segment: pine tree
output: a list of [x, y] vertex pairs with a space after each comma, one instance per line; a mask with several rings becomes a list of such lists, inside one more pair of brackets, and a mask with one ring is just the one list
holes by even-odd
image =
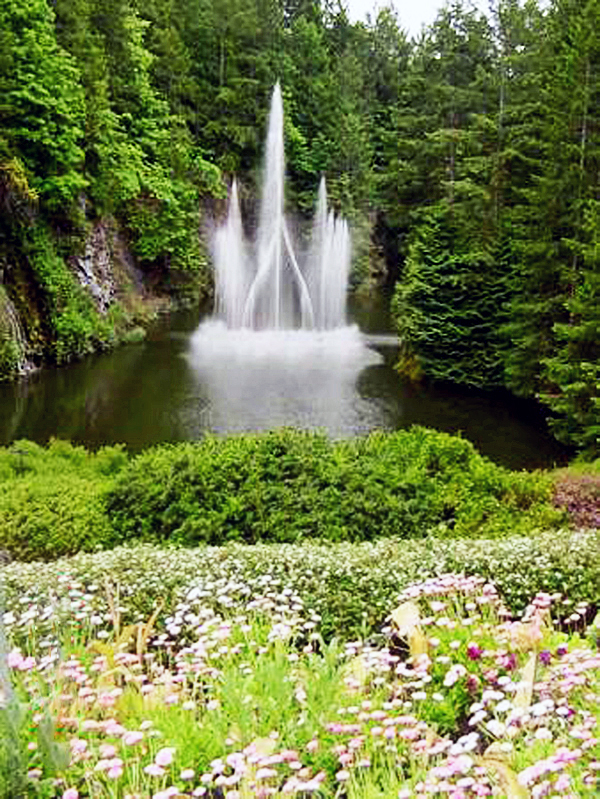
[[[497, 106], [493, 70], [495, 53], [490, 30], [486, 20], [455, 3], [440, 13], [431, 31], [424, 37], [410, 66], [405, 92], [425, 91], [410, 119], [412, 130], [405, 125], [400, 145], [404, 152], [401, 191], [406, 187], [407, 221], [411, 229], [407, 260], [395, 297], [395, 310], [402, 350], [401, 365], [405, 372], [413, 375], [421, 371], [435, 378], [487, 387], [501, 385], [503, 376], [500, 331], [507, 297], [507, 279], [497, 249], [497, 224], [492, 187], [494, 155], [497, 148], [493, 115]], [[425, 123], [420, 143], [415, 125]], [[416, 185], [409, 184], [416, 174]]]
[[578, 257], [579, 265], [577, 285], [565, 305], [570, 317], [567, 323], [557, 323], [554, 328], [557, 344], [554, 355], [545, 362], [545, 373], [555, 389], [542, 396], [557, 415], [552, 423], [553, 428], [559, 438], [567, 443], [576, 445], [584, 450], [588, 457], [600, 457], [600, 200], [589, 201], [585, 209], [582, 230], [586, 240], [571, 243]]
[[503, 201], [502, 224], [510, 254], [512, 297], [508, 323], [504, 331], [509, 344], [506, 360], [506, 382], [511, 391], [524, 396], [534, 396], [541, 389], [541, 362], [552, 353], [554, 344], [553, 325], [563, 314], [564, 288], [560, 252], [560, 240], [557, 236], [562, 203], [556, 183], [551, 177], [553, 162], [552, 130], [558, 111], [552, 97], [552, 75], [555, 69], [553, 45], [549, 38], [547, 16], [533, 3], [526, 3], [522, 9], [512, 3], [504, 12], [505, 36], [508, 42], [504, 66], [508, 73], [503, 111], [500, 162], [500, 179], [503, 184]]
[[552, 424], [562, 440], [585, 447], [592, 454], [598, 455], [600, 439], [600, 318], [598, 311], [600, 268], [600, 112], [600, 42], [597, 34], [600, 24], [600, 5], [593, 0], [583, 3], [560, 0], [555, 5], [550, 19], [554, 45], [556, 67], [552, 82], [552, 97], [555, 116], [550, 138], [552, 157], [548, 165], [546, 180], [557, 196], [554, 238], [561, 270], [560, 290], [555, 293], [557, 308], [552, 328], [552, 348], [540, 364], [541, 396], [559, 416]]

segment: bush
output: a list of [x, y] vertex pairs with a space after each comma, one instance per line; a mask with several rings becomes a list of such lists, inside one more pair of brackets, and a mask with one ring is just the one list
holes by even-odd
[[21, 347], [15, 336], [15, 332], [10, 316], [8, 302], [8, 298], [2, 285], [0, 282], [0, 381], [14, 377], [18, 370], [22, 356]]
[[49, 559], [83, 550], [89, 550], [108, 541], [110, 527], [99, 498], [97, 486], [89, 481], [72, 477], [67, 483], [59, 476], [53, 479], [46, 478], [21, 481], [12, 488], [11, 492], [0, 500], [0, 523], [2, 527], [1, 539], [3, 547], [22, 560], [39, 559]]
[[289, 542], [307, 538], [323, 538], [336, 541], [356, 541], [388, 536], [422, 537], [434, 530], [438, 535], [455, 537], [470, 536], [491, 537], [557, 526], [565, 515], [551, 504], [551, 479], [541, 474], [513, 473], [481, 457], [468, 441], [421, 427], [395, 433], [375, 433], [365, 438], [333, 442], [323, 435], [289, 430], [223, 439], [208, 437], [199, 442], [156, 447], [135, 458], [121, 473], [106, 497], [107, 511], [118, 540], [172, 541], [181, 544], [266, 541]]
[[18, 370], [20, 354], [18, 344], [0, 329], [0, 380], [8, 379], [14, 376]]
[[0, 451], [0, 548], [7, 550], [19, 560], [50, 559], [105, 545], [110, 541], [111, 527], [104, 510], [103, 493], [112, 482], [112, 475], [126, 463], [126, 456], [120, 447], [107, 447], [94, 454], [66, 442], [54, 441], [46, 449], [32, 442], [20, 441]]
[[573, 526], [588, 528], [600, 528], [600, 459], [590, 463], [580, 462], [574, 462], [569, 467], [557, 470], [554, 474], [555, 488], [554, 501], [557, 506], [565, 509]]
[[155, 447], [130, 460], [120, 447], [108, 447], [93, 453], [59, 440], [45, 448], [30, 442], [18, 442], [0, 452], [0, 545], [21, 559], [46, 559], [136, 539], [187, 545], [235, 542], [293, 542], [312, 538], [351, 542], [385, 537], [422, 538], [433, 533], [439, 538], [481, 537], [490, 538], [554, 528], [565, 518], [565, 511], [552, 505], [552, 481], [549, 475], [510, 472], [480, 456], [468, 441], [422, 427], [396, 433], [377, 433], [364, 438], [333, 442], [323, 435], [288, 430], [220, 439], [208, 437], [199, 442]]

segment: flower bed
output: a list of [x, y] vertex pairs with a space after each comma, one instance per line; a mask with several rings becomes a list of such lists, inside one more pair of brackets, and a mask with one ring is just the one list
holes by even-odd
[[[534, 576], [510, 599], [483, 576], [442, 573], [449, 562], [469, 561], [457, 542], [381, 542], [369, 545], [228, 547], [189, 551], [139, 547], [45, 564], [12, 564], [4, 569], [7, 598], [6, 626], [10, 642], [9, 675], [2, 675], [4, 696], [2, 765], [5, 795], [84, 797], [221, 797], [312, 796], [363, 799], [367, 797], [592, 796], [597, 791], [600, 660], [590, 603], [576, 593], [538, 592], [517, 618], [513, 612]], [[520, 563], [522, 576], [532, 569], [526, 558], [546, 558], [542, 576], [576, 567], [575, 551], [589, 565], [598, 535], [570, 535], [561, 543], [540, 539], [540, 551], [527, 555], [524, 541], [481, 542], [470, 549], [471, 567], [498, 569], [500, 587], [510, 586], [510, 569]], [[385, 586], [374, 597], [380, 625], [363, 615], [372, 603], [369, 593], [382, 580]], [[355, 597], [352, 614], [341, 598], [347, 593]]]

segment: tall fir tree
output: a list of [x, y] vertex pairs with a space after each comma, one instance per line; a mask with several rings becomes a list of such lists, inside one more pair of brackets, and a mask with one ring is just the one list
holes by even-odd
[[565, 441], [582, 446], [595, 455], [600, 454], [600, 327], [598, 286], [600, 271], [599, 253], [600, 239], [600, 65], [600, 4], [594, 0], [578, 3], [568, 0], [556, 0], [550, 18], [555, 54], [551, 96], [555, 118], [551, 133], [551, 154], [546, 179], [556, 195], [557, 217], [553, 233], [561, 269], [560, 291], [556, 292], [557, 310], [552, 329], [552, 350], [540, 361], [541, 396], [559, 416], [553, 423], [558, 434]]
[[[502, 385], [502, 345], [499, 334], [507, 296], [507, 280], [496, 250], [497, 228], [491, 184], [496, 143], [493, 117], [497, 104], [494, 76], [495, 50], [491, 31], [486, 19], [456, 3], [441, 12], [430, 33], [420, 42], [406, 88], [425, 87], [427, 95], [421, 102], [422, 113], [411, 119], [426, 122], [421, 138], [421, 157], [411, 165], [421, 171], [417, 209], [413, 207], [414, 194], [409, 207], [411, 231], [406, 264], [397, 288], [394, 303], [401, 345], [401, 369], [412, 376], [423, 371], [432, 377], [483, 387]], [[416, 141], [403, 138], [399, 145], [410, 154], [417, 149]]]

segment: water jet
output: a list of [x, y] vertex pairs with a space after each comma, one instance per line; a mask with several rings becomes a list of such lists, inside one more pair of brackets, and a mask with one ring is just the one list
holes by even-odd
[[317, 205], [309, 244], [305, 251], [294, 242], [285, 213], [285, 172], [283, 103], [279, 83], [272, 94], [268, 126], [258, 228], [255, 241], [249, 243], [245, 237], [236, 180], [231, 186], [227, 219], [215, 232], [212, 248], [216, 279], [216, 316], [231, 329], [274, 330], [330, 330], [345, 326], [346, 295], [351, 256], [350, 232], [346, 221], [336, 216], [328, 207], [325, 177], [320, 180]]

